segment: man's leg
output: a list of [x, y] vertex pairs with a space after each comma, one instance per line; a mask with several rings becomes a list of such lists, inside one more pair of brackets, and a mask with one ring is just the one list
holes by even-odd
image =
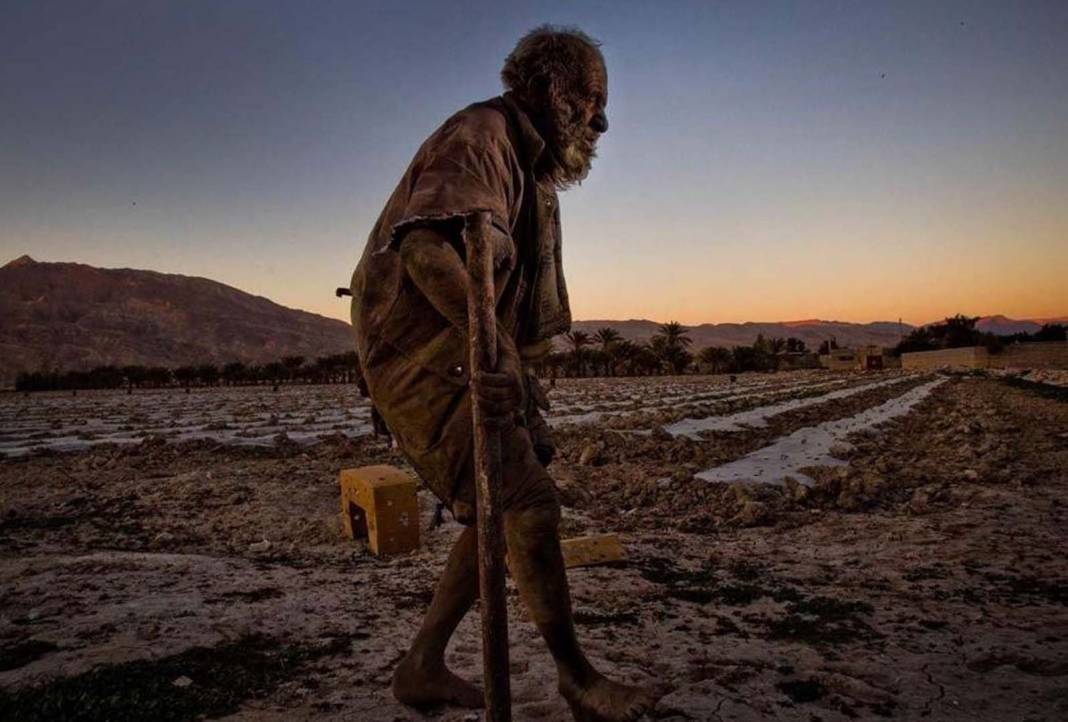
[[[600, 675], [587, 660], [575, 635], [569, 589], [559, 538], [560, 509], [552, 479], [538, 462], [526, 429], [516, 428], [502, 440], [504, 455], [502, 473], [505, 533], [512, 575], [522, 598], [557, 664], [559, 688], [579, 722], [614, 722], [634, 719], [656, 702], [649, 690], [618, 684]], [[466, 527], [453, 548], [424, 621], [410, 649], [394, 673], [393, 691], [399, 701], [418, 707], [450, 702], [476, 708], [483, 705], [482, 691], [446, 670], [443, 653], [453, 632], [478, 596], [477, 529]]]
[[449, 703], [475, 708], [483, 706], [483, 691], [476, 686], [456, 676], [446, 668], [444, 657], [446, 646], [457, 626], [478, 597], [477, 531], [474, 527], [464, 529], [453, 548], [437, 586], [426, 617], [409, 650], [394, 672], [392, 689], [395, 697], [403, 703], [418, 707]]
[[504, 442], [505, 461], [503, 471], [506, 494], [504, 522], [511, 571], [525, 605], [546, 642], [557, 666], [560, 692], [568, 702], [577, 721], [584, 722], [612, 722], [635, 719], [655, 703], [655, 696], [647, 689], [619, 684], [608, 680], [595, 670], [585, 656], [577, 639], [573, 622], [570, 594], [559, 538], [560, 507], [552, 480], [536, 459], [526, 431], [518, 428], [512, 437]]

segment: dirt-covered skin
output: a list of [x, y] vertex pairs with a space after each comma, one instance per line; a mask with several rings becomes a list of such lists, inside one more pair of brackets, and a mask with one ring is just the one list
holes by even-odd
[[[703, 441], [624, 438], [597, 425], [561, 431], [561, 459], [551, 467], [563, 487], [565, 535], [621, 529], [631, 560], [619, 566], [570, 570], [577, 626], [595, 664], [617, 679], [639, 685], [656, 678], [673, 685], [653, 716], [669, 720], [1060, 720], [1068, 712], [1068, 402], [1047, 389], [981, 378], [957, 378], [939, 387], [911, 413], [856, 439], [846, 467], [812, 470], [814, 489], [716, 485], [691, 478], [696, 471], [737, 457], [800, 427], [852, 414], [902, 392], [912, 381], [771, 418], [767, 428], [715, 434]], [[207, 442], [178, 446], [156, 443], [0, 461], [0, 719], [188, 719], [200, 715], [241, 719], [465, 720], [471, 711], [447, 707], [424, 714], [398, 704], [390, 694], [391, 672], [410, 641], [459, 526], [451, 523], [426, 533], [421, 551], [385, 562], [338, 538], [336, 473], [340, 467], [401, 462], [380, 441], [332, 438], [310, 448], [234, 449]], [[555, 690], [555, 669], [509, 582], [515, 720], [566, 720], [570, 714]], [[447, 654], [449, 669], [474, 682], [481, 676], [477, 615], [468, 615]], [[434, 501], [423, 493], [424, 530], [429, 527]], [[587, 445], [605, 443], [581, 463]], [[633, 380], [597, 381], [629, 388]]]

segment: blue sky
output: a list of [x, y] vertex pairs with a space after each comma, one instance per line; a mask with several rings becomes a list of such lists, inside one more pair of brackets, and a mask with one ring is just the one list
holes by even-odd
[[145, 268], [210, 277], [288, 305], [344, 318], [348, 310], [331, 292], [346, 283], [375, 218], [418, 145], [449, 113], [499, 92], [500, 63], [523, 31], [543, 22], [576, 24], [602, 41], [609, 70], [609, 130], [588, 181], [562, 196], [566, 275], [576, 318], [673, 318], [682, 322], [811, 319], [926, 321], [957, 312], [1039, 317], [1068, 314], [1068, 2], [543, 3], [21, 2], [2, 1], [0, 31], [0, 256]]

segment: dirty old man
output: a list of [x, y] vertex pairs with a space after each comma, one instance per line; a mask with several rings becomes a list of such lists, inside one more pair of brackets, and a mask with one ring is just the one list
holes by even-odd
[[484, 374], [479, 404], [502, 424], [501, 498], [510, 568], [523, 601], [557, 665], [559, 691], [578, 720], [631, 720], [648, 710], [656, 702], [651, 690], [620, 684], [603, 677], [587, 659], [576, 636], [558, 532], [560, 509], [553, 481], [547, 470], [555, 449], [542, 415], [548, 400], [526, 368], [550, 351], [552, 337], [570, 329], [571, 317], [561, 261], [561, 229], [557, 192], [581, 182], [589, 171], [599, 136], [607, 131], [607, 71], [598, 44], [578, 29], [542, 26], [522, 37], [501, 68], [504, 95], [470, 105], [446, 120], [420, 147], [375, 224], [352, 279], [352, 318], [364, 385], [379, 417], [422, 480], [465, 527], [450, 554], [422, 626], [393, 674], [393, 692], [399, 701], [418, 707], [447, 704], [476, 707], [483, 703], [480, 688], [447, 670], [444, 651], [455, 629], [479, 595], [472, 448], [471, 390], [467, 362], [467, 281], [463, 232], [465, 218], [480, 210], [491, 212], [498, 351], [497, 368]]

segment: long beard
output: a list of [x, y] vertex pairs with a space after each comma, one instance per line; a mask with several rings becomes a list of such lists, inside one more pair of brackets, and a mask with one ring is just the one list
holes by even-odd
[[583, 181], [589, 173], [593, 160], [596, 156], [596, 144], [598, 136], [585, 123], [563, 118], [559, 112], [553, 119], [548, 146], [551, 166], [546, 170], [557, 190], [564, 190]]

